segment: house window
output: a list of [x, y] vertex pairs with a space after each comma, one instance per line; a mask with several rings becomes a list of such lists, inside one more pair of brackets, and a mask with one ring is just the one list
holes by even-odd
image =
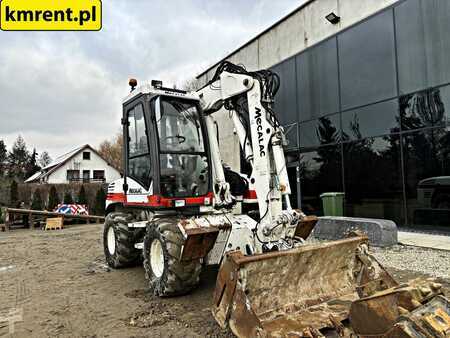
[[105, 178], [105, 174], [104, 170], [94, 170], [93, 173], [93, 179], [96, 180], [102, 180], [102, 182]]
[[83, 152], [83, 160], [90, 160], [90, 157], [91, 153], [87, 151], [85, 152]]
[[78, 170], [67, 170], [67, 180], [70, 181], [79, 180], [80, 176], [80, 171]]
[[83, 181], [89, 181], [90, 179], [90, 170], [83, 170]]

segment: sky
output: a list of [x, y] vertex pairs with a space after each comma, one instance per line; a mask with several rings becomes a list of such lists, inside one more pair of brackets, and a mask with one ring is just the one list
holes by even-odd
[[111, 139], [120, 131], [121, 101], [129, 92], [128, 79], [135, 76], [140, 82], [155, 79], [163, 80], [165, 86], [181, 85], [249, 40], [300, 5], [305, 0], [155, 0], [149, 1], [141, 0], [125, 1], [103, 0], [103, 23], [101, 32], [0, 32], [0, 139], [4, 140], [9, 149], [19, 134], [23, 137], [29, 148], [35, 147], [38, 152], [48, 151], [52, 159], [85, 143], [97, 147], [104, 139]]

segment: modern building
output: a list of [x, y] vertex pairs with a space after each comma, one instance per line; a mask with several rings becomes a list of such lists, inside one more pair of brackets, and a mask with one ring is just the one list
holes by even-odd
[[[334, 191], [345, 192], [345, 214], [351, 216], [393, 219], [398, 225], [437, 224], [450, 225], [450, 0], [316, 0], [308, 2], [223, 59], [243, 64], [249, 69], [270, 68], [280, 75], [282, 84], [276, 99], [276, 110], [285, 126], [291, 144], [286, 150], [290, 175], [297, 199], [295, 203], [308, 213], [321, 214], [320, 193]], [[240, 160], [235, 154], [238, 146], [231, 127], [220, 136], [224, 155], [228, 162], [238, 170]], [[204, 85], [211, 77], [220, 61], [198, 76], [198, 80]]]
[[86, 183], [97, 182], [111, 182], [121, 177], [120, 172], [110, 164], [93, 148], [90, 145], [86, 144], [60, 156], [47, 166], [27, 179], [24, 183], [45, 183], [54, 184], [80, 182]]

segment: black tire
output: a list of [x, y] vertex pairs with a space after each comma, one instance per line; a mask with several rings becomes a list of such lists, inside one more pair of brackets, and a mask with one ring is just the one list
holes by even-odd
[[[179, 259], [184, 241], [183, 237], [177, 225], [178, 219], [167, 218], [167, 219], [155, 221], [147, 226], [147, 230], [144, 239], [144, 266], [149, 285], [155, 295], [161, 297], [181, 295], [189, 292], [198, 286], [202, 267], [202, 259], [198, 259], [189, 261], [180, 261]], [[150, 259], [151, 246], [154, 240], [160, 241], [164, 258], [164, 266], [162, 274], [160, 276], [152, 270], [151, 257]]]
[[[142, 256], [140, 250], [136, 249], [134, 246], [136, 242], [136, 237], [135, 230], [128, 228], [128, 223], [133, 221], [132, 215], [120, 212], [111, 212], [106, 216], [103, 236], [104, 252], [107, 264], [114, 269], [134, 266], [140, 263]], [[115, 239], [115, 248], [114, 253], [111, 253], [108, 247], [108, 241], [107, 239], [109, 228], [113, 228]]]

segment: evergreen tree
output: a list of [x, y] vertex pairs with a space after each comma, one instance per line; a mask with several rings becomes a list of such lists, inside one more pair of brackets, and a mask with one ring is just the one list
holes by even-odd
[[48, 201], [48, 205], [47, 206], [48, 210], [53, 211], [58, 205], [60, 201], [57, 191], [55, 187], [56, 186], [52, 186], [49, 191]]
[[18, 208], [18, 186], [16, 181], [14, 179], [11, 183], [10, 188], [10, 207], [16, 208], [17, 206]]
[[26, 146], [25, 142], [20, 134], [14, 143], [12, 148], [8, 155], [8, 159], [9, 169], [8, 173], [11, 178], [14, 178], [19, 180], [23, 180], [25, 176], [26, 167], [30, 156]]
[[81, 185], [81, 187], [78, 196], [77, 203], [79, 204], [86, 205], [88, 204], [87, 199], [86, 193], [85, 190], [84, 185]]
[[64, 199], [63, 200], [64, 204], [72, 204], [74, 203], [72, 195], [70, 191], [66, 191], [64, 195]]
[[105, 211], [105, 208], [106, 194], [103, 188], [101, 188], [97, 191], [95, 199], [95, 204], [94, 211], [96, 215], [104, 215]]
[[43, 208], [43, 202], [41, 194], [40, 189], [36, 189], [34, 193], [32, 198], [31, 209], [34, 210], [42, 210]]
[[5, 176], [6, 175], [6, 171], [7, 165], [6, 167], [7, 157], [7, 149], [5, 144], [3, 140], [0, 140], [0, 178]]
[[37, 163], [37, 155], [38, 155], [35, 148], [34, 148], [32, 153], [29, 158], [25, 168], [25, 178], [29, 178], [30, 177], [41, 169], [39, 165]]

